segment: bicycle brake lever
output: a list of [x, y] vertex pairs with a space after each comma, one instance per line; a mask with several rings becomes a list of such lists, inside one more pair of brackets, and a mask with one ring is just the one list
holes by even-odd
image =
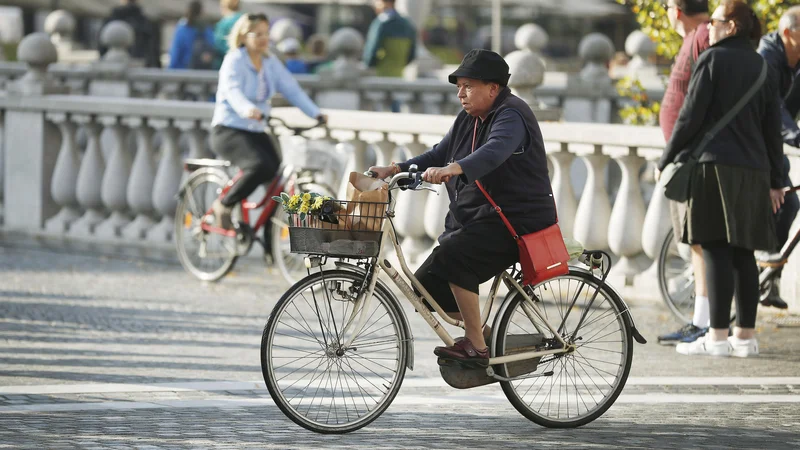
[[435, 188], [432, 184], [423, 181], [417, 189], [418, 190], [428, 190], [435, 193], [439, 196], [439, 190]]

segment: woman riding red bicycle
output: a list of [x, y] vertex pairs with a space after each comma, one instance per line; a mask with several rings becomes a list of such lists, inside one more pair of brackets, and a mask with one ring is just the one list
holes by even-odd
[[232, 230], [231, 212], [234, 206], [249, 196], [257, 187], [273, 178], [280, 166], [281, 158], [270, 136], [265, 133], [263, 120], [270, 115], [270, 100], [277, 91], [307, 115], [325, 124], [327, 116], [321, 113], [319, 108], [305, 93], [291, 74], [276, 56], [268, 54], [269, 40], [269, 22], [265, 14], [248, 14], [241, 17], [234, 26], [229, 37], [230, 52], [225, 56], [220, 69], [215, 111], [212, 120], [211, 143], [212, 150], [219, 156], [230, 161], [241, 169], [241, 175], [236, 179], [225, 197], [214, 202], [212, 207], [217, 227]]

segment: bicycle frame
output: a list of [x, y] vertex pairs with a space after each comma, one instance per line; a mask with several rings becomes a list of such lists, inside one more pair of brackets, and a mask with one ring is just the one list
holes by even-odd
[[[771, 278], [780, 269], [788, 263], [788, 259], [800, 241], [800, 228], [793, 237], [793, 238], [786, 242], [780, 252], [780, 260], [777, 262], [761, 262], [757, 261], [757, 265], [765, 269], [759, 274], [759, 283], [760, 285]], [[783, 188], [786, 193], [800, 190], [800, 186], [794, 186], [794, 187]]]
[[[398, 258], [403, 274], [423, 296], [418, 296], [410, 285], [385, 258], [387, 246], [382, 244], [379, 255], [372, 259], [371, 270], [368, 274], [368, 288], [358, 296], [352, 313], [341, 333], [344, 338], [353, 326], [353, 332], [343, 345], [344, 349], [350, 346], [365, 324], [374, 289], [381, 270], [385, 271], [422, 317], [447, 346], [452, 346], [455, 342], [453, 338], [444, 328], [441, 323], [424, 304], [423, 300], [427, 301], [445, 322], [463, 329], [464, 323], [448, 316], [417, 279], [407, 265], [403, 252], [390, 220], [394, 215], [396, 196], [391, 196], [383, 226], [383, 244], [389, 239]], [[548, 350], [523, 352], [511, 355], [489, 358], [489, 365], [500, 364], [526, 360], [549, 355], [565, 353], [574, 350], [574, 345], [566, 343], [556, 328], [552, 326], [520, 284], [505, 271], [495, 277], [490, 293], [481, 312], [482, 323], [487, 323], [501, 281], [524, 297], [522, 309], [537, 329], [535, 318], [545, 325], [561, 345], [560, 348]], [[398, 181], [409, 174], [398, 174], [392, 180], [389, 186], [391, 192]], [[358, 321], [354, 326], [354, 319], [360, 310]]]
[[[282, 175], [274, 178], [268, 186], [264, 197], [258, 202], [249, 202], [245, 199], [241, 201], [242, 215], [243, 222], [249, 224], [250, 222], [250, 211], [264, 207], [253, 228], [254, 233], [259, 231], [266, 223], [276, 210], [278, 203], [270, 201], [272, 197], [280, 195], [282, 191], [287, 191], [290, 195], [293, 193], [296, 182], [296, 174], [291, 166], [285, 166], [282, 171]], [[238, 231], [234, 230], [228, 230], [203, 222], [200, 229], [207, 232], [224, 235], [230, 237], [236, 237]], [[241, 177], [243, 172], [239, 171], [235, 177], [224, 186], [218, 198], [221, 199], [229, 192], [232, 187]], [[206, 215], [211, 214], [211, 208], [204, 214]]]

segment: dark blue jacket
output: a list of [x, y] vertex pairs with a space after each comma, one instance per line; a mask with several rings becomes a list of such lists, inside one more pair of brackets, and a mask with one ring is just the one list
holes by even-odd
[[431, 167], [443, 167], [452, 162], [459, 162], [464, 173], [458, 177], [453, 177], [446, 184], [450, 205], [445, 225], [446, 230], [440, 240], [461, 228], [478, 221], [500, 221], [499, 217], [474, 182], [479, 179], [519, 234], [526, 234], [546, 228], [556, 222], [556, 215], [542, 134], [534, 114], [528, 104], [511, 93], [509, 88], [504, 88], [498, 96], [485, 121], [479, 123], [474, 154], [472, 151], [472, 142], [475, 119], [462, 110], [450, 130], [439, 143], [426, 153], [400, 164], [401, 170], [407, 171], [410, 164], [416, 164], [421, 171]]
[[[195, 39], [198, 39], [199, 30], [195, 27], [189, 26], [186, 20], [182, 19], [177, 25], [170, 50], [170, 60], [169, 69], [188, 69], [191, 62]], [[204, 38], [209, 44], [213, 46], [214, 42], [213, 30], [209, 27], [204, 27], [202, 31]]]
[[759, 54], [767, 61], [771, 77], [777, 82], [782, 124], [782, 136], [784, 143], [796, 147], [800, 147], [800, 130], [794, 117], [787, 107], [787, 103], [793, 105], [800, 103], [800, 89], [792, 89], [799, 67], [790, 68], [784, 45], [778, 33], [774, 32], [762, 37], [758, 50]]

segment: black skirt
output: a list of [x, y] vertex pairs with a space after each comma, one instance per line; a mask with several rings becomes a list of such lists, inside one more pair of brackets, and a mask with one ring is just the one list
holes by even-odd
[[692, 177], [689, 202], [683, 203], [671, 202], [671, 214], [676, 237], [681, 242], [688, 244], [705, 244], [725, 242], [732, 246], [752, 250], [774, 251], [777, 245], [774, 221], [769, 194], [770, 188], [769, 172], [765, 171], [733, 166], [706, 163], [699, 164]]

